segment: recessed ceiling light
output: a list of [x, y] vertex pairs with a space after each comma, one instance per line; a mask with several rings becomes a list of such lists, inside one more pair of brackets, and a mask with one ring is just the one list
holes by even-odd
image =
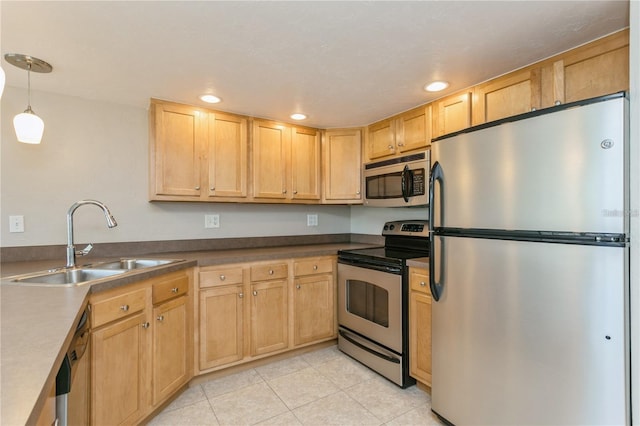
[[442, 81], [435, 81], [424, 86], [425, 91], [434, 92], [440, 91], [446, 89], [449, 85], [449, 83]]
[[213, 95], [203, 95], [199, 98], [203, 101], [209, 103], [218, 103], [222, 100], [221, 99]]
[[290, 117], [295, 120], [303, 120], [307, 118], [308, 117], [304, 114], [300, 113], [294, 113], [296, 114], [292, 114]]

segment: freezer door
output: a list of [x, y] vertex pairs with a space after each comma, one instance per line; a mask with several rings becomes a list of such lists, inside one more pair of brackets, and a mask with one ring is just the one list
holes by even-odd
[[435, 227], [608, 233], [626, 233], [625, 216], [628, 206], [625, 202], [625, 98], [609, 100], [524, 119], [446, 138], [432, 142], [432, 160], [440, 165], [443, 174], [442, 185], [435, 185]]
[[444, 282], [440, 301], [432, 303], [432, 410], [456, 425], [578, 425], [597, 424], [618, 425], [629, 424], [629, 407], [627, 343], [625, 328], [625, 264], [626, 248], [586, 246], [450, 237], [437, 237], [436, 278]]

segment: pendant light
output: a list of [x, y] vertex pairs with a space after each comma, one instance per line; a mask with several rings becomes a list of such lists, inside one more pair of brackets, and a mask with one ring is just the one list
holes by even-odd
[[52, 66], [48, 63], [42, 60], [28, 55], [20, 54], [6, 54], [5, 59], [11, 64], [19, 68], [27, 70], [28, 74], [28, 105], [25, 111], [15, 116], [13, 122], [17, 138], [19, 142], [34, 144], [40, 144], [44, 129], [44, 121], [34, 113], [31, 107], [30, 100], [30, 76], [31, 72], [48, 73], [52, 71]]

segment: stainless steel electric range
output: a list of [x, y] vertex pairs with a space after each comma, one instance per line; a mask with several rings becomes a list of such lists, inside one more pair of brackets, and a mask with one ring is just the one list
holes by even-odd
[[338, 320], [339, 328], [338, 345], [339, 349], [403, 388], [414, 384], [415, 380], [409, 376], [408, 309], [408, 275], [407, 259], [429, 256], [428, 222], [424, 220], [386, 222], [382, 234], [385, 238], [385, 245], [380, 247], [338, 251]]

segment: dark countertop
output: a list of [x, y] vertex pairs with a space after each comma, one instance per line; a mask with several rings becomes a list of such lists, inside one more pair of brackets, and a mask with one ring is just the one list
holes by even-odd
[[[335, 243], [258, 248], [153, 254], [133, 256], [137, 258], [168, 259], [183, 259], [184, 261], [162, 266], [134, 271], [118, 276], [98, 280], [91, 284], [71, 287], [25, 285], [11, 282], [8, 277], [62, 267], [66, 259], [1, 263], [0, 303], [1, 335], [0, 360], [2, 397], [0, 425], [20, 425], [34, 422], [39, 414], [49, 391], [54, 384], [56, 375], [73, 334], [73, 329], [88, 301], [89, 294], [102, 291], [174, 271], [190, 267], [261, 261], [289, 258], [331, 255], [336, 254], [338, 250], [368, 247], [373, 245], [358, 243]], [[114, 258], [102, 259], [88, 257], [78, 259], [78, 265], [114, 260]]]

